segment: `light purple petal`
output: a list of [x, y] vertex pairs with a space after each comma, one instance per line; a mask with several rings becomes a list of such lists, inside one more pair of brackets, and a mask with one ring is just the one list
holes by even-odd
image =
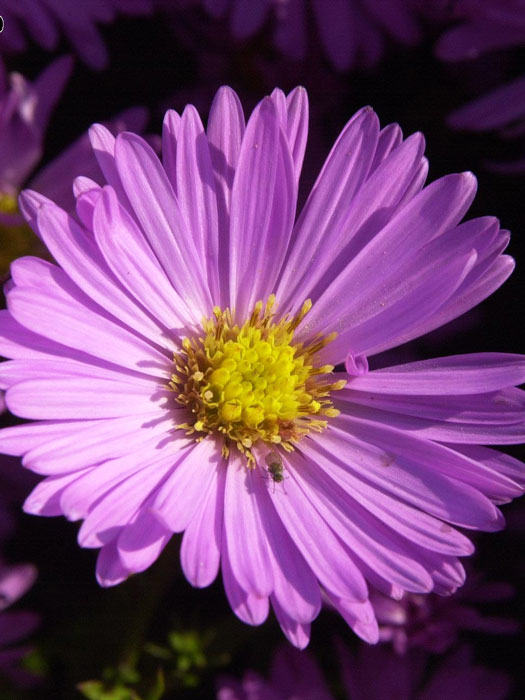
[[[232, 191], [229, 258], [230, 262], [230, 302], [241, 319], [259, 299], [265, 299], [271, 292], [285, 254], [292, 228], [296, 201], [296, 191], [291, 157], [285, 137], [281, 134], [274, 102], [267, 97], [254, 111], [249, 121], [242, 145]], [[267, 253], [268, 249], [273, 251], [271, 257]]]
[[96, 241], [107, 265], [121, 284], [133, 298], [135, 309], [138, 301], [149, 315], [154, 317], [158, 322], [156, 334], [150, 337], [168, 347], [175, 348], [171, 337], [175, 334], [179, 335], [183, 327], [191, 323], [192, 315], [185, 302], [174, 289], [137, 225], [125, 209], [121, 207], [113, 190], [106, 186], [95, 207], [93, 222]]
[[225, 590], [228, 600], [235, 614], [244, 622], [251, 625], [258, 625], [263, 623], [268, 616], [269, 608], [269, 601], [268, 597], [259, 597], [252, 593], [247, 593], [239, 584], [233, 575], [224, 538], [224, 528], [223, 530], [223, 540], [221, 548], [222, 555], [221, 562], [222, 573]]
[[492, 391], [506, 387], [518, 385], [525, 382], [525, 356], [501, 353], [476, 353], [467, 355], [457, 355], [427, 360], [376, 370], [352, 379], [350, 387], [354, 390], [376, 392], [384, 392], [392, 394], [435, 395], [444, 394], [448, 395], [473, 394]]
[[137, 135], [125, 132], [117, 137], [115, 148], [115, 160], [121, 181], [138, 220], [151, 246], [170, 281], [179, 294], [190, 300], [198, 318], [208, 313], [212, 305], [206, 284], [205, 261], [201, 260], [193, 241], [193, 233], [187, 230], [173, 190], [159, 160], [149, 145]]
[[192, 232], [192, 236], [198, 255], [204, 262], [211, 296], [215, 303], [219, 303], [218, 236], [218, 217], [212, 164], [207, 139], [199, 116], [195, 108], [190, 105], [184, 109], [177, 136], [176, 178], [177, 182], [176, 192], [182, 215], [185, 219], [187, 230]]
[[206, 494], [202, 487], [202, 483], [206, 483], [214, 474], [218, 470], [224, 468], [216, 442], [213, 438], [208, 438], [199, 443], [191, 443], [190, 447], [182, 453], [174, 455], [174, 469], [172, 473], [160, 489], [151, 505], [151, 509], [165, 526], [175, 532], [180, 532], [186, 529]]
[[272, 605], [277, 619], [284, 633], [289, 641], [297, 648], [302, 650], [307, 646], [310, 640], [310, 623], [298, 623], [296, 619], [288, 615], [286, 611], [282, 608], [275, 596], [272, 596]]
[[367, 588], [363, 576], [349, 555], [348, 551], [310, 502], [307, 494], [303, 493], [294, 479], [290, 478], [286, 484], [286, 493], [276, 488], [275, 493], [269, 492], [276, 510], [284, 526], [315, 575], [322, 585], [331, 587], [334, 592], [340, 592], [340, 595], [357, 600], [367, 600]]
[[476, 467], [463, 461], [459, 455], [437, 444], [400, 430], [361, 418], [345, 416], [334, 420], [333, 425], [351, 435], [359, 442], [363, 440], [370, 444], [368, 456], [363, 445], [359, 451], [362, 465], [366, 458], [368, 480], [372, 479], [403, 499], [419, 507], [430, 514], [463, 527], [492, 531], [501, 529], [503, 522], [501, 514], [480, 491], [453, 478], [458, 470], [468, 473]]
[[235, 172], [239, 157], [245, 129], [244, 117], [241, 104], [235, 92], [230, 87], [221, 87], [217, 92], [210, 109], [207, 130], [207, 135], [212, 165], [214, 170], [219, 242], [218, 265], [220, 273], [221, 295], [222, 304], [226, 306], [229, 302], [229, 239], [231, 196]]
[[181, 564], [184, 574], [191, 584], [199, 588], [207, 586], [216, 578], [219, 568], [221, 552], [221, 542], [223, 527], [224, 492], [226, 473], [226, 468], [219, 468], [212, 474], [205, 497], [196, 509], [194, 514], [184, 533], [181, 546]]
[[276, 294], [286, 308], [293, 297], [296, 306], [300, 307], [319, 276], [317, 268], [321, 264], [321, 271], [325, 270], [324, 250], [337, 244], [342, 226], [347, 217], [348, 205], [367, 177], [371, 161], [376, 147], [379, 130], [378, 120], [371, 108], [364, 108], [353, 117], [345, 127], [332, 149], [317, 180], [294, 229], [291, 252], [281, 276]]
[[172, 533], [161, 524], [155, 516], [148, 511], [146, 505], [141, 508], [136, 518], [123, 528], [117, 540], [118, 553], [123, 566], [131, 572], [136, 573], [143, 571], [156, 561], [164, 548], [172, 537]]
[[[157, 435], [159, 442], [171, 432], [173, 420], [171, 416], [159, 417], [158, 413], [147, 414], [141, 413], [137, 415], [105, 420], [74, 422], [66, 425], [62, 424], [60, 433], [56, 425], [56, 435], [49, 429], [39, 433], [45, 437], [44, 443], [37, 432], [40, 443], [32, 447], [30, 443], [25, 447], [24, 466], [38, 473], [45, 474], [69, 473], [114, 458], [122, 456], [135, 449], [140, 449], [145, 442], [151, 442], [151, 437]], [[26, 438], [23, 430], [18, 440]], [[0, 433], [0, 445], [4, 442], [2, 433]]]
[[30, 286], [31, 278], [25, 277], [19, 281], [25, 286], [17, 286], [8, 294], [8, 309], [15, 319], [30, 330], [54, 341], [91, 354], [95, 357], [142, 372], [165, 378], [169, 375], [169, 359], [136, 335], [104, 317], [101, 309], [80, 292], [60, 268], [35, 259], [22, 259], [11, 269], [16, 283], [16, 273], [38, 274], [38, 286]]
[[[304, 442], [301, 449], [315, 465], [316, 464], [357, 501], [396, 532], [407, 540], [407, 552], [410, 548], [408, 542], [417, 542], [419, 546], [444, 554], [460, 556], [473, 553], [473, 545], [465, 536], [452, 528], [443, 529], [441, 521], [405, 503], [397, 497], [380, 488], [372, 490], [364, 473], [361, 478], [348, 468], [348, 450], [345, 444], [345, 437], [331, 431], [320, 439]], [[357, 463], [357, 453], [353, 451], [350, 463]]]
[[[253, 470], [246, 469], [243, 458], [232, 454], [229, 458], [226, 481], [224, 505], [224, 538], [228, 553], [228, 558], [234, 578], [244, 590], [262, 597], [268, 596], [273, 591], [273, 574], [267, 538], [262, 522], [256, 495], [257, 491], [262, 488], [261, 475]], [[242, 522], [242, 528], [238, 527]]]

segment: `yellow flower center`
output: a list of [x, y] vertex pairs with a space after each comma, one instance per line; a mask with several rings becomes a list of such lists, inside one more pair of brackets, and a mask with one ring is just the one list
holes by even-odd
[[[35, 251], [40, 254], [42, 247], [38, 238], [33, 232], [28, 225], [24, 223], [4, 224], [0, 222], [0, 276], [4, 276], [8, 272], [11, 262], [17, 258]], [[16, 197], [11, 194], [0, 191], [0, 213], [14, 216], [19, 214]]]
[[174, 356], [175, 369], [169, 386], [177, 393], [176, 401], [190, 408], [194, 421], [178, 425], [199, 440], [212, 433], [223, 437], [223, 453], [227, 456], [232, 445], [247, 457], [249, 467], [254, 465], [254, 459], [251, 449], [258, 441], [291, 450], [294, 444], [310, 431], [322, 431], [327, 425], [326, 418], [338, 415], [329, 398], [331, 391], [344, 388], [345, 380], [331, 382], [329, 376], [333, 371], [333, 365], [315, 366], [315, 354], [334, 339], [336, 334], [317, 338], [308, 346], [293, 342], [295, 329], [311, 308], [311, 302], [307, 299], [299, 313], [292, 318], [286, 316], [277, 323], [273, 322], [275, 298], [271, 295], [264, 308], [261, 301], [256, 304], [248, 320], [241, 326], [235, 324], [229, 309], [214, 308], [214, 317], [203, 320], [203, 336], [183, 339], [181, 351]]

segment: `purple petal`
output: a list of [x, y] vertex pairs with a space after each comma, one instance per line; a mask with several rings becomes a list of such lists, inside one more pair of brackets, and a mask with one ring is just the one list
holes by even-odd
[[[246, 468], [244, 461], [241, 457], [232, 454], [229, 459], [227, 472], [224, 505], [224, 537], [228, 553], [229, 562], [234, 578], [244, 590], [262, 597], [268, 596], [273, 591], [273, 575], [267, 537], [261, 519], [256, 494], [262, 487], [260, 474]], [[242, 522], [242, 529], [238, 526]]]
[[268, 616], [269, 608], [269, 601], [268, 597], [260, 597], [252, 593], [247, 593], [239, 584], [233, 575], [226, 546], [224, 539], [224, 529], [223, 532], [223, 540], [221, 548], [222, 557], [221, 564], [224, 587], [229, 602], [235, 614], [245, 623], [256, 626], [262, 624]]
[[205, 497], [196, 509], [194, 514], [184, 533], [181, 546], [181, 563], [185, 576], [192, 585], [198, 588], [205, 587], [212, 583], [218, 573], [220, 561], [223, 524], [224, 492], [226, 473], [226, 468], [219, 468], [213, 474], [210, 480]]
[[174, 345], [170, 338], [174, 331], [174, 322], [182, 328], [192, 322], [192, 315], [185, 302], [174, 289], [137, 225], [125, 209], [121, 207], [113, 190], [106, 186], [96, 205], [93, 219], [96, 241], [108, 267], [122, 285], [132, 296], [135, 301], [133, 305], [137, 309], [137, 300], [148, 314], [157, 319], [163, 331], [159, 331], [159, 325], [152, 339], [174, 349]]
[[[181, 532], [186, 529], [203, 500], [206, 494], [201, 485], [212, 478], [216, 471], [224, 468], [216, 442], [213, 438], [208, 438], [199, 443], [192, 442], [187, 450], [174, 456], [174, 467], [173, 472], [160, 489], [151, 505], [151, 509], [164, 525], [174, 532]], [[197, 469], [199, 478], [195, 478]]]
[[125, 132], [117, 137], [115, 148], [115, 160], [122, 184], [145, 235], [174, 288], [193, 303], [197, 317], [208, 313], [212, 305], [205, 281], [206, 277], [203, 260], [199, 256], [193, 241], [194, 232], [187, 230], [174, 193], [164, 170], [155, 153], [143, 139], [133, 133]]
[[[230, 301], [240, 318], [246, 315], [256, 301], [267, 298], [271, 292], [285, 254], [292, 228], [296, 202], [296, 192], [292, 160], [285, 137], [281, 134], [274, 102], [267, 97], [254, 111], [251, 117], [243, 140], [232, 192], [229, 254], [230, 264]], [[267, 256], [267, 250], [272, 250], [272, 256]]]
[[427, 360], [376, 370], [362, 376], [355, 377], [350, 384], [352, 390], [376, 392], [384, 392], [392, 394], [435, 395], [444, 394], [448, 395], [473, 394], [492, 391], [525, 383], [525, 356], [505, 353], [473, 353], [475, 354], [451, 356]]

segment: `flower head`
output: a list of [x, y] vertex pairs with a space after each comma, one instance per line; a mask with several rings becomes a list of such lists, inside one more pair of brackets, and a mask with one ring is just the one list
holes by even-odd
[[[337, 646], [345, 695], [348, 700], [382, 700], [387, 697], [399, 700], [438, 700], [442, 698], [464, 697], [470, 700], [503, 700], [508, 697], [511, 682], [505, 673], [473, 663], [472, 652], [468, 647], [462, 647], [442, 659], [437, 667], [431, 667], [428, 656], [420, 652], [413, 652], [402, 657], [383, 647], [362, 647], [357, 654], [350, 653], [340, 642]], [[253, 671], [247, 671], [240, 682], [234, 679], [221, 678], [217, 684], [217, 700], [250, 700], [254, 698], [264, 698], [270, 700], [331, 700], [333, 696], [328, 689], [322, 673], [314, 659], [306, 652], [301, 652], [291, 648], [282, 648], [275, 652], [268, 680]]]
[[371, 591], [370, 597], [379, 626], [381, 642], [390, 642], [397, 653], [404, 654], [411, 648], [421, 646], [432, 653], [443, 653], [456, 643], [460, 632], [464, 630], [483, 632], [500, 635], [516, 633], [519, 629], [519, 625], [515, 619], [485, 615], [477, 610], [477, 604], [511, 599], [514, 592], [513, 587], [502, 582], [484, 582], [479, 574], [471, 573], [464, 586], [451, 596], [442, 596], [405, 593], [401, 600], [394, 600], [376, 591]]
[[[475, 60], [484, 55], [525, 46], [525, 0], [512, 0], [502, 3], [497, 0], [460, 0], [453, 5], [452, 16], [458, 22], [444, 32], [436, 46], [437, 56], [447, 61]], [[508, 82], [494, 87], [470, 102], [458, 108], [450, 115], [448, 122], [452, 128], [470, 131], [497, 131], [503, 138], [515, 138], [519, 152], [523, 153], [523, 135], [525, 131], [525, 75], [521, 75]], [[490, 163], [491, 168], [500, 172], [512, 173], [525, 171], [525, 159], [523, 155], [515, 161], [506, 163]], [[495, 53], [494, 65], [499, 67], [502, 62], [500, 54]], [[482, 71], [486, 71], [486, 66], [481, 66]]]
[[34, 0], [29, 4], [21, 3], [16, 0], [2, 0], [2, 15], [6, 28], [2, 36], [2, 51], [11, 52], [19, 52], [26, 49], [28, 35], [39, 45], [47, 50], [54, 50], [57, 46], [61, 34], [65, 35], [80, 58], [93, 69], [101, 69], [107, 67], [108, 59], [106, 48], [97, 28], [97, 23], [113, 22], [117, 13], [132, 14], [142, 14], [152, 11], [151, 0], [84, 0], [72, 9], [70, 0]]
[[284, 632], [296, 646], [304, 646], [321, 605], [321, 588], [360, 637], [377, 642], [378, 628], [368, 596], [368, 581], [388, 595], [454, 591], [465, 579], [458, 557], [472, 553], [472, 543], [452, 525], [492, 531], [504, 523], [496, 505], [523, 493], [522, 463], [479, 444], [515, 443], [524, 439], [523, 393], [513, 387], [525, 379], [525, 360], [522, 356], [492, 353], [442, 358], [369, 372], [367, 357], [427, 332], [468, 310], [498, 287], [512, 270], [512, 260], [501, 254], [509, 238], [490, 217], [460, 223], [475, 193], [475, 179], [470, 173], [445, 177], [424, 188], [427, 167], [421, 134], [404, 139], [398, 126], [382, 128], [370, 107], [359, 111], [344, 128], [295, 224], [297, 189], [307, 136], [307, 94], [300, 87], [286, 97], [278, 89], [257, 106], [246, 125], [237, 95], [223, 87], [213, 102], [206, 132], [195, 109], [166, 113], [161, 162], [143, 138], [128, 132], [114, 137], [100, 124], [90, 130], [93, 148], [108, 185], [76, 179], [77, 220], [41, 195], [28, 191], [21, 196], [21, 210], [45, 242], [58, 265], [27, 257], [14, 262], [2, 319], [1, 353], [12, 360], [0, 365], [7, 406], [15, 415], [35, 421], [1, 431], [0, 448], [21, 456], [26, 467], [46, 476], [25, 502], [26, 512], [84, 520], [79, 532], [80, 546], [100, 548], [96, 574], [101, 585], [113, 585], [153, 564], [174, 532], [184, 532], [180, 556], [185, 576], [197, 588], [211, 584], [221, 567], [226, 594], [237, 616], [251, 625], [265, 620], [271, 603]]
[[[320, 0], [220, 0], [190, 0], [190, 4], [202, 4], [207, 12], [216, 19], [227, 17], [233, 37], [241, 42], [260, 32], [268, 24], [272, 27], [274, 47], [287, 59], [302, 60], [312, 51], [312, 45], [318, 42], [329, 62], [337, 71], [345, 71], [356, 66], [370, 68], [379, 62], [388, 39], [407, 45], [415, 45], [420, 41], [422, 33], [419, 24], [417, 0], [392, 0], [388, 3], [371, 0], [339, 0], [328, 2]], [[173, 4], [164, 0], [166, 7], [172, 9]]]
[[[2, 244], [0, 255], [0, 276], [4, 277], [12, 260], [28, 252], [43, 254], [43, 248], [20, 214], [17, 200], [21, 189], [26, 183], [39, 192], [53, 198], [55, 202], [74, 212], [75, 201], [71, 193], [71, 172], [81, 173], [85, 176], [97, 177], [100, 172], [85, 133], [52, 161], [35, 174], [35, 169], [42, 157], [47, 126], [53, 110], [64, 89], [72, 69], [73, 63], [71, 57], [63, 57], [53, 62], [32, 84], [18, 73], [5, 74], [3, 65], [0, 59], [0, 146], [0, 232]], [[135, 108], [126, 111], [106, 125], [116, 132], [127, 128], [142, 129], [146, 120], [145, 109]]]

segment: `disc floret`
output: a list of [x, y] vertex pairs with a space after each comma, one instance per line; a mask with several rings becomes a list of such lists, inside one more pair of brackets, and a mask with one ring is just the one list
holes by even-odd
[[233, 444], [245, 455], [250, 466], [254, 463], [252, 448], [258, 441], [271, 445], [279, 445], [290, 452], [294, 444], [310, 431], [322, 431], [327, 425], [327, 418], [338, 414], [329, 397], [331, 391], [343, 388], [346, 381], [330, 381], [333, 365], [315, 366], [315, 354], [334, 339], [336, 334], [316, 338], [309, 346], [293, 342], [295, 330], [312, 306], [310, 300], [305, 301], [300, 311], [291, 318], [287, 315], [277, 322], [273, 323], [275, 298], [272, 294], [263, 308], [262, 301], [257, 302], [248, 320], [241, 327], [235, 323], [230, 309], [213, 308], [213, 317], [203, 319], [203, 336], [183, 339], [181, 351], [174, 355], [175, 367], [170, 386], [177, 394], [176, 401], [190, 408], [195, 420], [178, 426], [200, 439], [211, 433], [224, 437], [223, 453], [227, 456]]

